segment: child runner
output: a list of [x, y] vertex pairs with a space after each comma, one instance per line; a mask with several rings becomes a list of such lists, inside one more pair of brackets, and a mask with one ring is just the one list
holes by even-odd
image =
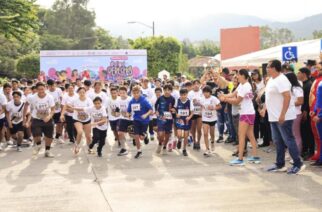
[[111, 97], [108, 99], [107, 106], [108, 117], [110, 124], [111, 129], [113, 132], [115, 139], [118, 143], [118, 146], [121, 147], [121, 143], [119, 142], [118, 133], [118, 129], [117, 129], [120, 116], [120, 111], [118, 103], [119, 101], [118, 93], [118, 89], [115, 87], [111, 87], [110, 92]]
[[158, 99], [155, 105], [155, 109], [157, 117], [158, 137], [159, 144], [156, 153], [159, 154], [161, 153], [162, 147], [166, 147], [170, 137], [172, 130], [173, 123], [173, 119], [172, 112], [175, 112], [174, 105], [175, 105], [175, 101], [174, 97], [171, 96], [172, 88], [171, 84], [166, 84], [163, 89], [164, 89], [164, 95], [158, 98]]
[[[9, 129], [12, 137], [17, 139], [17, 151], [20, 152], [22, 151], [21, 146], [24, 134], [23, 119], [23, 108], [25, 104], [21, 99], [21, 92], [15, 91], [13, 93], [13, 100], [9, 102], [6, 106], [6, 118], [8, 122]], [[28, 122], [30, 121], [30, 116], [28, 116], [29, 118], [27, 121]]]
[[[214, 141], [215, 137], [215, 126], [217, 119], [217, 115], [216, 110], [217, 110], [221, 109], [221, 105], [219, 100], [214, 96], [212, 96], [212, 91], [211, 87], [207, 86], [205, 86], [202, 91], [204, 96], [200, 99], [202, 106], [202, 114], [203, 132], [206, 149], [204, 156], [208, 157], [211, 156], [211, 153], [209, 145], [209, 133], [211, 137], [211, 141]], [[214, 143], [212, 143], [212, 151], [214, 151]]]
[[180, 90], [180, 97], [176, 103], [175, 102], [176, 116], [176, 120], [177, 132], [179, 139], [178, 143], [177, 144], [177, 148], [180, 149], [181, 145], [182, 139], [184, 140], [183, 153], [184, 156], [188, 156], [186, 149], [186, 148], [188, 141], [189, 132], [191, 128], [191, 119], [194, 114], [193, 113], [193, 106], [192, 101], [189, 100], [187, 96], [188, 96], [188, 89], [184, 88]]
[[118, 135], [121, 146], [121, 149], [117, 156], [121, 156], [129, 154], [128, 153], [125, 146], [126, 139], [125, 135], [126, 135], [128, 131], [128, 127], [132, 125], [133, 124], [132, 117], [129, 118], [127, 115], [127, 109], [131, 99], [132, 98], [127, 95], [127, 88], [123, 86], [119, 89], [120, 98], [118, 102], [118, 103], [120, 110], [120, 117], [118, 129]]
[[219, 95], [220, 100], [227, 103], [236, 105], [240, 104], [240, 114], [239, 129], [238, 133], [239, 137], [239, 145], [238, 158], [231, 161], [229, 165], [244, 165], [243, 156], [245, 144], [246, 136], [247, 136], [251, 143], [252, 147], [252, 152], [253, 156], [247, 158], [248, 161], [254, 163], [260, 163], [261, 161], [257, 154], [257, 143], [254, 134], [254, 126], [255, 112], [252, 100], [254, 96], [252, 87], [249, 81], [251, 80], [247, 70], [241, 69], [238, 73], [237, 77], [240, 84], [234, 92], [230, 94], [224, 95]]
[[137, 151], [138, 151], [136, 155], [135, 156], [136, 159], [140, 157], [142, 154], [140, 139], [144, 139], [146, 135], [147, 128], [150, 120], [149, 117], [153, 112], [152, 107], [148, 101], [145, 97], [141, 95], [141, 88], [138, 86], [134, 86], [132, 90], [132, 93], [133, 97], [129, 104], [127, 111], [128, 113], [128, 117], [131, 117], [132, 113], [133, 115], [133, 119], [134, 119], [133, 123], [134, 127], [134, 135], [136, 143]]
[[79, 152], [81, 147], [80, 145], [82, 137], [84, 131], [85, 135], [87, 144], [88, 146], [91, 142], [91, 114], [85, 111], [78, 111], [79, 109], [91, 107], [93, 106], [93, 102], [86, 95], [86, 91], [84, 87], [79, 87], [77, 93], [78, 93], [78, 97], [74, 98], [71, 104], [72, 105], [67, 105], [68, 109], [74, 110], [73, 114], [74, 124], [75, 127], [77, 132], [76, 141], [73, 152], [76, 156]]

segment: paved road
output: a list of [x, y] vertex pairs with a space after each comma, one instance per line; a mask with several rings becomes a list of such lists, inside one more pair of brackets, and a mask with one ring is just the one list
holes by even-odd
[[264, 162], [259, 165], [247, 164], [244, 168], [238, 167], [231, 167], [227, 165], [233, 148], [231, 145], [221, 144], [216, 145], [216, 154], [209, 158], [204, 158], [201, 152], [189, 150], [189, 157], [184, 157], [177, 151], [161, 156], [155, 155], [156, 144], [152, 143], [143, 148], [144, 154], [142, 158], [138, 160], [133, 159], [135, 152], [131, 144], [131, 151], [128, 156], [120, 157], [116, 156], [118, 150], [111, 138], [105, 149], [104, 158], [98, 158], [94, 155], [87, 155], [83, 150], [77, 158], [72, 155], [71, 146], [67, 144], [61, 145], [57, 144], [53, 147], [54, 159], [43, 158], [43, 153], [35, 158], [31, 157], [32, 149], [25, 149], [21, 154], [9, 149], [0, 153], [0, 211], [8, 212], [21, 211], [26, 212], [63, 211], [88, 212], [113, 211], [117, 212], [128, 211], [230, 211], [322, 211], [322, 168], [309, 168], [300, 176], [290, 176], [278, 173], [265, 173], [264, 168], [273, 162], [274, 153], [259, 152]]

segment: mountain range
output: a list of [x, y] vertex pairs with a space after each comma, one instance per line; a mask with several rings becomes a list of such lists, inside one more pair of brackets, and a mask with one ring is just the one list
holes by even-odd
[[157, 34], [159, 34], [177, 37], [180, 40], [187, 38], [193, 41], [208, 39], [218, 41], [220, 40], [220, 28], [229, 28], [251, 26], [262, 26], [267, 25], [272, 28], [286, 28], [291, 30], [294, 34], [296, 38], [312, 38], [312, 34], [314, 30], [322, 30], [322, 13], [315, 15], [296, 21], [290, 22], [276, 22], [267, 20], [254, 16], [243, 15], [229, 14], [220, 14], [211, 16], [207, 16], [202, 18], [185, 23], [180, 23], [176, 22], [156, 25]]

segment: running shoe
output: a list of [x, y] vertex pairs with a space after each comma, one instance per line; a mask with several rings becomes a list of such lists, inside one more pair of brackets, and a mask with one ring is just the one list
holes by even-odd
[[152, 141], [154, 141], [154, 135], [150, 135], [151, 142]]
[[312, 163], [309, 165], [316, 167], [322, 167], [322, 162], [318, 161], [316, 161]]
[[22, 150], [21, 146], [17, 146], [17, 152], [22, 152]]
[[158, 154], [160, 154], [162, 149], [162, 145], [158, 145], [156, 152]]
[[260, 164], [261, 162], [261, 161], [260, 157], [257, 157], [251, 156], [247, 158], [247, 160], [249, 163]]
[[142, 156], [142, 152], [140, 151], [138, 151], [134, 158], [137, 159], [141, 157]]
[[224, 140], [223, 141], [223, 136], [219, 136], [219, 137], [216, 142], [218, 143], [222, 143]]
[[212, 151], [208, 150], [206, 152], [205, 151], [203, 155], [206, 157], [210, 157], [212, 153], [210, 152]]
[[233, 166], [244, 166], [245, 165], [244, 161], [237, 158], [238, 159], [235, 159], [231, 161], [230, 160], [230, 165]]
[[100, 152], [97, 153], [98, 157], [102, 157], [102, 153]]
[[182, 140], [180, 138], [177, 143], [177, 149], [181, 149], [182, 144]]
[[298, 174], [304, 170], [305, 170], [306, 166], [307, 165], [303, 164], [302, 165], [300, 168], [295, 166], [294, 166], [287, 171], [287, 174], [291, 175], [296, 174]]
[[188, 156], [187, 152], [184, 148], [183, 152], [183, 156]]
[[147, 135], [144, 139], [144, 142], [146, 145], [149, 144], [149, 139]]
[[37, 155], [41, 149], [41, 145], [35, 145], [33, 152], [33, 155]]
[[133, 146], [136, 146], [136, 142], [134, 138], [132, 141], [133, 142]]
[[45, 157], [49, 158], [53, 158], [55, 156], [48, 150], [46, 150], [45, 153]]
[[123, 156], [128, 154], [128, 151], [125, 149], [121, 149], [119, 153], [118, 152], [118, 156]]
[[88, 154], [95, 154], [95, 151], [94, 150], [89, 148], [88, 150]]
[[275, 164], [273, 164], [273, 165], [267, 168], [266, 171], [271, 172], [286, 172], [287, 170], [287, 168], [285, 166], [281, 167], [279, 167]]

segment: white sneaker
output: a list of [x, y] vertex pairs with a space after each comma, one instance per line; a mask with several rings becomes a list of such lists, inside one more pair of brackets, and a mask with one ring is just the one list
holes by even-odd
[[160, 154], [162, 149], [162, 146], [158, 145], [156, 152], [158, 154]]
[[22, 152], [22, 148], [19, 146], [17, 146], [17, 152]]
[[11, 140], [9, 140], [8, 142], [7, 140], [7, 145], [13, 145], [15, 143]]
[[203, 155], [206, 157], [210, 157], [211, 155], [212, 154], [210, 150], [207, 150]]
[[2, 151], [3, 150], [2, 145], [2, 143], [0, 143], [0, 151]]
[[46, 150], [45, 153], [45, 157], [49, 158], [53, 158], [55, 156], [48, 150]]
[[59, 139], [55, 139], [55, 142], [59, 144], [64, 144], [66, 142], [61, 138], [57, 138]]
[[41, 149], [41, 145], [35, 145], [33, 152], [33, 155], [37, 155]]

